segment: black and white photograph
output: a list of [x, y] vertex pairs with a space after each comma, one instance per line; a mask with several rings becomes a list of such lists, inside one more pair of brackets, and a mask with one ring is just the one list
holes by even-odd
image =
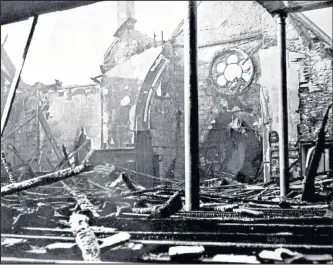
[[333, 264], [333, 101], [332, 58], [333, 54], [332, 25], [333, 1], [35, 1], [8, 1], [1, 1], [1, 264], [105, 263], [190, 264]]

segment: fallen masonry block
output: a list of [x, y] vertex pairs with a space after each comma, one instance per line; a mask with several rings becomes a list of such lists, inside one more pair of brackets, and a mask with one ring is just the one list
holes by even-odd
[[107, 249], [113, 248], [120, 245], [125, 243], [128, 242], [131, 237], [132, 236], [128, 233], [126, 232], [122, 232], [115, 235], [108, 237], [104, 239], [102, 244], [98, 247], [103, 251]]
[[147, 251], [147, 247], [144, 247], [143, 244], [139, 244], [130, 242], [117, 247], [115, 247], [111, 249], [105, 249], [105, 250], [101, 252], [102, 260], [109, 260], [107, 261], [115, 260], [125, 262], [133, 262], [140, 261], [141, 256]]
[[201, 258], [203, 255], [205, 251], [205, 248], [202, 246], [175, 246], [169, 248], [169, 254], [171, 261], [179, 262], [184, 261], [195, 261]]
[[241, 255], [235, 255], [221, 254], [217, 254], [219, 255], [215, 255], [212, 260], [214, 262], [230, 263], [247, 264], [255, 264], [260, 263], [255, 256]]
[[262, 259], [270, 260], [283, 261], [284, 258], [289, 257], [287, 258], [293, 257], [298, 255], [300, 253], [290, 251], [290, 250], [283, 248], [279, 248], [274, 251], [266, 250], [264, 250], [259, 253], [259, 257]]
[[49, 251], [67, 250], [73, 250], [78, 247], [76, 243], [69, 243], [64, 242], [60, 243], [54, 243], [46, 246], [46, 250]]
[[14, 238], [3, 238], [5, 239], [1, 239], [1, 252], [6, 253], [15, 251], [16, 252], [20, 250], [20, 251], [24, 251], [32, 249], [31, 248], [30, 243], [29, 245], [28, 240], [24, 239]]
[[76, 243], [69, 243], [64, 242], [60, 243], [54, 243], [46, 246], [46, 252], [51, 254], [54, 255], [59, 255], [59, 254], [63, 256], [71, 256], [71, 258], [75, 257], [79, 258], [81, 253], [80, 254], [80, 249]]
[[305, 254], [307, 255], [303, 255], [304, 259], [304, 260], [314, 262], [332, 262], [333, 260], [333, 256], [329, 254], [314, 255], [310, 254]]

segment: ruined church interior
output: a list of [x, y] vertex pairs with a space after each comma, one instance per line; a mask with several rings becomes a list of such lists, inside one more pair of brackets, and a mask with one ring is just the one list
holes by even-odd
[[333, 180], [332, 1], [34, 1], [1, 1], [1, 263], [143, 262], [157, 263], [276, 264], [281, 263], [332, 264]]

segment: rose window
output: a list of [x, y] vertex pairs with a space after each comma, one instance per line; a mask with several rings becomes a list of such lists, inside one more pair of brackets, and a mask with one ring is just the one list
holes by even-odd
[[239, 50], [234, 49], [225, 51], [217, 56], [214, 60], [212, 64], [211, 71], [211, 76], [219, 92], [223, 94], [232, 95], [239, 94], [243, 92], [245, 88], [249, 86], [252, 80], [254, 73], [254, 68], [253, 63], [251, 59], [248, 55], [243, 52]]

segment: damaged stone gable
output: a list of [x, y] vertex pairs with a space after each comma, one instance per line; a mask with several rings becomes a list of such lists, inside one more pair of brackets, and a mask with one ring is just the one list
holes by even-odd
[[[278, 175], [277, 144], [270, 140], [270, 135], [278, 130], [277, 104], [277, 83], [275, 58], [276, 52], [276, 24], [273, 17], [255, 1], [221, 1], [200, 2], [198, 8], [198, 65], [199, 87], [199, 116], [201, 155], [201, 165], [207, 173], [212, 171], [216, 175], [230, 174], [244, 179], [244, 175], [252, 179], [264, 176], [266, 181], [273, 177]], [[328, 71], [331, 72], [331, 59], [325, 54], [325, 63], [320, 63], [324, 57], [314, 59], [315, 64], [319, 64], [327, 70], [321, 71], [321, 75], [325, 75], [326, 85], [321, 85], [321, 92], [316, 92], [317, 97], [312, 94], [305, 95], [300, 88], [302, 67], [305, 58], [311, 61], [304, 53], [314, 54], [311, 59], [316, 57], [320, 52], [311, 47], [311, 35], [298, 19], [293, 16], [287, 18], [288, 77], [290, 164], [298, 165], [296, 169], [296, 174], [300, 174], [298, 162], [300, 150], [297, 144], [302, 136], [296, 128], [307, 128], [306, 120], [314, 119], [318, 125], [331, 98]], [[250, 84], [244, 85], [242, 89], [235, 88], [235, 93], [226, 90], [226, 86], [221, 86], [217, 83], [220, 74], [216, 70], [213, 74], [214, 61], [219, 60], [223, 75], [227, 75], [225, 68], [229, 67], [224, 61], [228, 53], [232, 56], [245, 54], [252, 62], [253, 75], [244, 79]], [[178, 106], [183, 106], [183, 42], [182, 23], [169, 41], [173, 49], [173, 81], [176, 87]], [[304, 113], [304, 107], [316, 109], [315, 97], [318, 102], [324, 103], [320, 109], [314, 110], [309, 116]], [[312, 71], [310, 76], [314, 80], [318, 80], [319, 75]], [[179, 138], [179, 143], [183, 146], [183, 138]], [[304, 36], [303, 32], [308, 32], [310, 36]], [[176, 164], [183, 164], [180, 158]], [[224, 84], [225, 80], [221, 79], [220, 83]], [[310, 99], [309, 105], [305, 99]], [[183, 174], [180, 169], [178, 175]]]
[[[38, 126], [36, 122], [35, 108], [37, 105], [36, 94], [34, 89], [22, 80], [20, 80], [7, 125], [1, 138], [1, 148], [4, 152], [8, 161], [12, 164], [14, 170], [24, 170], [24, 165], [21, 159], [29, 163], [33, 163], [38, 156], [37, 137]], [[16, 71], [15, 67], [8, 55], [4, 46], [2, 43], [1, 48], [1, 115], [2, 115], [10, 87]], [[13, 147], [20, 156], [19, 158], [13, 151]], [[1, 169], [3, 165], [1, 164]]]
[[[101, 138], [101, 110], [100, 89], [95, 85], [88, 84], [86, 85], [77, 85], [61, 87], [56, 90], [45, 90], [42, 94], [49, 106], [47, 113], [44, 112], [45, 117], [55, 139], [61, 154], [59, 158], [63, 157], [60, 147], [64, 145], [68, 153], [72, 152], [75, 148], [75, 142], [82, 128], [87, 138], [91, 139], [91, 148], [96, 149], [100, 148]], [[52, 147], [47, 136], [41, 128], [42, 133], [41, 138], [41, 149], [43, 153], [43, 162], [44, 168], [50, 169], [50, 163], [45, 160], [47, 155], [48, 156], [52, 165], [56, 166], [60, 161]]]

